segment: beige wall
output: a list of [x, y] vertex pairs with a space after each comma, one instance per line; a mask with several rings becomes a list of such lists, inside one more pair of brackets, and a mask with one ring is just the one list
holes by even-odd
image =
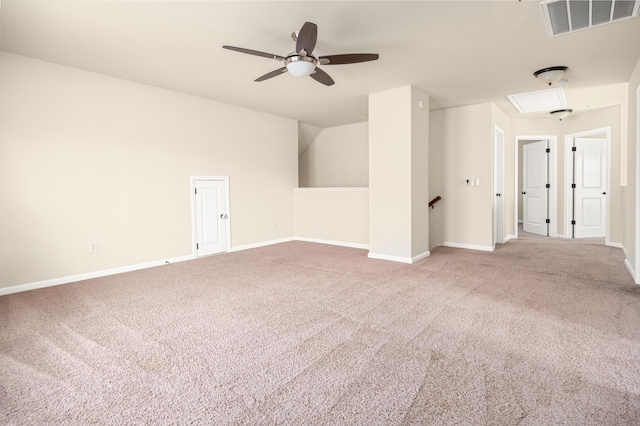
[[628, 185], [621, 194], [624, 211], [622, 215], [623, 225], [622, 231], [623, 235], [622, 244], [626, 252], [626, 262], [631, 271], [635, 274], [636, 282], [640, 284], [640, 264], [638, 264], [638, 254], [636, 251], [638, 248], [637, 233], [638, 219], [640, 212], [637, 208], [638, 204], [638, 184], [637, 180], [639, 164], [637, 162], [639, 134], [638, 122], [640, 113], [637, 108], [638, 104], [638, 99], [637, 92], [640, 85], [640, 59], [639, 59], [629, 81], [628, 90], [628, 138], [626, 156], [627, 154], [627, 181]]
[[[429, 115], [428, 106], [429, 98], [427, 94], [411, 86], [406, 86], [369, 95], [369, 194], [370, 200], [369, 215], [370, 231], [369, 235], [370, 257], [382, 258], [404, 262], [412, 262], [428, 254], [429, 239], [428, 234], [428, 137]], [[424, 107], [418, 106], [421, 100]]]
[[[433, 111], [430, 115], [429, 166], [429, 184], [430, 198], [440, 195], [442, 199], [430, 212], [430, 248], [440, 245], [450, 245], [488, 250], [493, 246], [493, 204], [494, 190], [493, 186], [494, 154], [493, 134], [495, 125], [504, 131], [504, 163], [503, 236], [507, 237], [513, 234], [514, 184], [514, 147], [510, 121], [507, 115], [492, 103]], [[481, 186], [466, 186], [466, 180], [480, 178]]]
[[[230, 176], [231, 247], [291, 237], [294, 233], [293, 188], [297, 187], [297, 122], [204, 99], [0, 52], [0, 192], [3, 196], [0, 214], [0, 288], [187, 255], [192, 253], [192, 231], [190, 197], [190, 175]], [[99, 253], [87, 253], [91, 240], [99, 241]]]
[[364, 187], [368, 186], [369, 171], [368, 166], [368, 122], [359, 123], [322, 129], [309, 146], [299, 157], [299, 187]]
[[[442, 122], [437, 126], [432, 119], [431, 124], [434, 129], [431, 140], [436, 139], [435, 143], [442, 146], [443, 154], [444, 186], [442, 190], [443, 224], [443, 244], [473, 248], [488, 249], [492, 248], [493, 232], [493, 198], [492, 189], [493, 167], [493, 143], [492, 104], [480, 104], [443, 110], [438, 113]], [[480, 179], [481, 186], [470, 186], [465, 184], [466, 179]]]
[[428, 170], [429, 132], [429, 95], [413, 86], [411, 92], [411, 172], [411, 217], [412, 229], [411, 234], [412, 242], [411, 249], [413, 258], [429, 252], [429, 211], [428, 207], [429, 199], [429, 174]]
[[368, 247], [369, 237], [369, 193], [368, 188], [302, 188], [294, 190], [295, 214], [295, 238], [327, 242], [364, 248]]

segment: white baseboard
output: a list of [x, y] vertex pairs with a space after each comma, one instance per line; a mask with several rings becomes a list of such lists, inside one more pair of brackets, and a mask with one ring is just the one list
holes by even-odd
[[427, 251], [417, 256], [415, 256], [410, 260], [412, 260], [412, 264], [417, 262], [430, 256], [430, 251]]
[[233, 252], [262, 247], [282, 243], [293, 241], [296, 239], [292, 237], [288, 237], [286, 238], [278, 239], [249, 244], [239, 246], [235, 246], [230, 248], [229, 252]]
[[387, 255], [374, 253], [368, 253], [368, 258], [381, 260], [385, 260], [397, 262], [401, 263], [412, 264], [417, 262], [431, 255], [429, 251], [428, 251], [417, 256], [410, 258], [406, 257], [394, 256]]
[[[159, 266], [167, 264], [196, 259], [197, 257], [192, 254], [168, 259], [146, 262], [138, 264], [86, 273], [46, 280], [30, 283], [8, 287], [0, 288], [0, 296], [59, 285], [117, 274]], [[356, 244], [322, 240], [313, 240], [290, 237], [286, 238], [244, 245], [231, 247], [228, 252], [233, 252], [293, 241], [298, 240], [345, 246], [349, 247], [369, 249], [367, 245]]]
[[59, 285], [117, 274], [139, 270], [183, 261], [191, 260], [196, 257], [192, 255], [188, 255], [162, 260], [147, 262], [138, 264], [98, 271], [47, 280], [25, 284], [2, 288], [0, 288], [0, 296]]
[[624, 263], [633, 279], [636, 284], [640, 284], [640, 278], [636, 273], [628, 259], [625, 259]]
[[469, 244], [462, 244], [449, 242], [445, 242], [441, 245], [449, 247], [467, 249], [483, 251], [487, 251], [491, 252], [494, 251], [494, 247], [490, 246], [473, 245]]
[[516, 239], [517, 237], [513, 234], [511, 234], [507, 236], [503, 239], [503, 243], [505, 243], [512, 239]]
[[607, 246], [621, 249], [625, 252], [623, 244], [614, 242], [609, 242], [605, 244]]
[[411, 258], [395, 256], [391, 256], [387, 255], [373, 253], [369, 252], [367, 256], [368, 258], [380, 260], [384, 260], [402, 263], [411, 264]]
[[361, 249], [369, 249], [369, 245], [367, 244], [354, 243], [338, 241], [319, 239], [310, 238], [302, 237], [294, 237], [294, 240], [308, 242], [324, 244], [339, 246], [354, 248]]

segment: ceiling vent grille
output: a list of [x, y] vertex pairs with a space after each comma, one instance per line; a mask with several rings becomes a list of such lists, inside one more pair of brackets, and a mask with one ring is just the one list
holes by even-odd
[[564, 34], [628, 18], [636, 17], [640, 15], [640, 0], [548, 0], [541, 3], [544, 17], [548, 32], [550, 37]]

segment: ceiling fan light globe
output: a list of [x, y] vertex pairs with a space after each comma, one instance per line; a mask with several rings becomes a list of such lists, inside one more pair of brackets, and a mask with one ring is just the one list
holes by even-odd
[[286, 63], [286, 68], [290, 74], [296, 77], [305, 77], [310, 75], [314, 72], [316, 65], [315, 61], [312, 57], [308, 56], [305, 57], [301, 56], [293, 56], [287, 58]]

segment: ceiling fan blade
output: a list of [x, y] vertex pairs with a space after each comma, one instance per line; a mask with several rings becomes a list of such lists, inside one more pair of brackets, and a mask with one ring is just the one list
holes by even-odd
[[248, 54], [264, 57], [274, 59], [281, 61], [283, 61], [285, 58], [281, 56], [264, 52], [248, 49], [244, 48], [225, 45], [222, 48]]
[[260, 77], [254, 81], [259, 82], [275, 77], [284, 73], [287, 71], [287, 67], [282, 67], [282, 68], [275, 70], [264, 75]]
[[296, 52], [300, 53], [304, 49], [309, 56], [315, 47], [317, 39], [317, 25], [313, 23], [309, 22], [305, 22], [298, 34], [296, 44]]
[[357, 54], [349, 54], [327, 55], [318, 57], [320, 64], [325, 65], [331, 65], [348, 64], [371, 61], [379, 59], [379, 54], [361, 53]]
[[316, 67], [315, 72], [310, 75], [313, 79], [327, 86], [331, 86], [335, 83], [334, 81], [327, 73], [320, 69]]

